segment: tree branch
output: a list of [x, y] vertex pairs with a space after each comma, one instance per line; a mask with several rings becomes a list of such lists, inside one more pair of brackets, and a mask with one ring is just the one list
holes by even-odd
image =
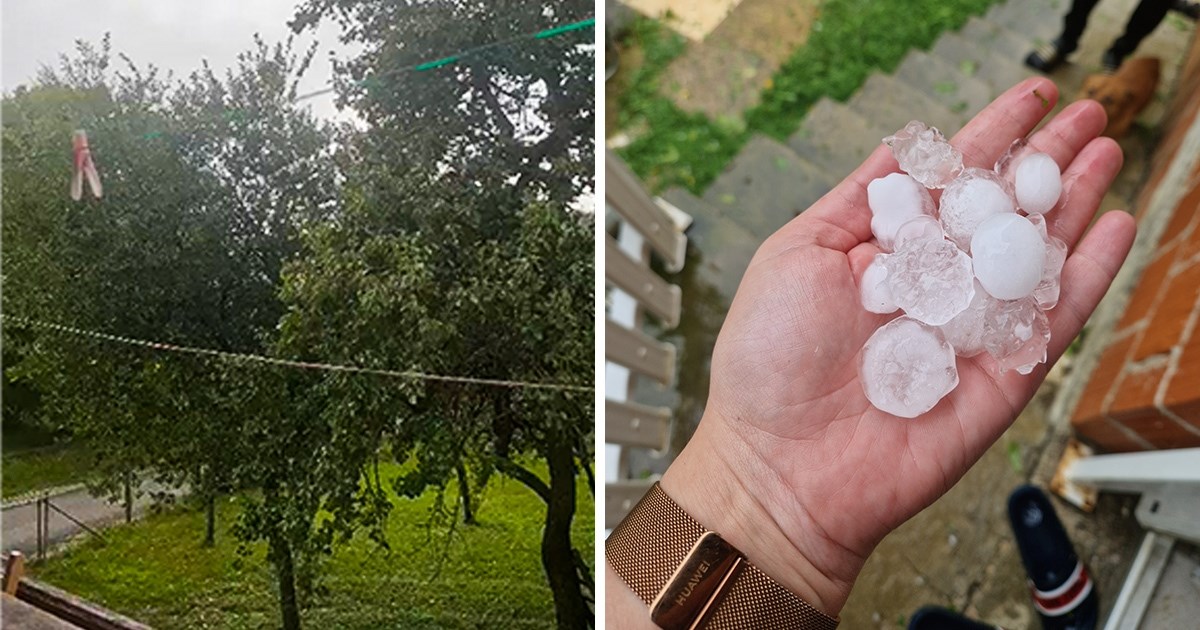
[[521, 482], [531, 489], [545, 502], [549, 504], [551, 500], [551, 492], [549, 486], [532, 472], [509, 459], [500, 457], [493, 457], [497, 470]]

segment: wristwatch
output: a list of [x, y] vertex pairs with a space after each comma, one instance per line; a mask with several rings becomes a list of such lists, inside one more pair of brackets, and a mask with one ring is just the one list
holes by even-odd
[[834, 630], [839, 621], [825, 615], [758, 569], [716, 532], [708, 531], [672, 500], [656, 482], [647, 493], [606, 539], [605, 548], [607, 562], [636, 595], [649, 605], [651, 621], [665, 630]]

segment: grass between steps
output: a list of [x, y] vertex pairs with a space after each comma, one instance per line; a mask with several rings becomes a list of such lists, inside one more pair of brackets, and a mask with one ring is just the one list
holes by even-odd
[[[305, 629], [441, 628], [550, 628], [555, 624], [554, 605], [541, 563], [540, 546], [545, 504], [522, 483], [496, 475], [480, 498], [477, 526], [458, 525], [448, 540], [445, 529], [425, 527], [435, 497], [432, 491], [413, 501], [393, 495], [386, 535], [390, 552], [360, 535], [348, 543], [336, 545], [333, 556], [321, 564], [316, 591], [309, 594], [301, 614]], [[155, 627], [243, 629], [279, 627], [275, 582], [264, 560], [264, 545], [251, 548], [252, 558], [239, 560], [236, 541], [227, 531], [238, 511], [232, 498], [219, 503], [217, 545], [203, 548], [204, 511], [178, 507], [130, 525], [106, 529], [106, 544], [90, 539], [32, 568], [35, 577]], [[571, 534], [575, 546], [589, 560], [594, 542], [594, 503], [583, 477], [577, 488], [578, 506]], [[391, 478], [403, 468], [381, 464], [381, 475]], [[450, 507], [457, 499], [456, 486], [452, 482], [445, 499]], [[545, 465], [530, 465], [544, 479]]]
[[623, 50], [639, 49], [644, 57], [641, 65], [609, 82], [608, 88], [617, 90], [617, 126], [634, 138], [618, 152], [653, 192], [678, 184], [699, 195], [754, 133], [761, 133], [783, 140], [797, 129], [810, 107], [822, 96], [845, 102], [876, 69], [891, 73], [911, 48], [928, 49], [942, 32], [958, 29], [972, 15], [981, 14], [998, 0], [913, 0], [906, 2], [881, 2], [877, 0], [827, 0], [822, 3], [808, 39], [775, 74], [757, 106], [745, 113], [745, 121], [712, 121], [703, 115], [684, 112], [659, 91], [668, 64], [685, 50], [685, 40], [658, 21], [639, 18], [620, 43]]

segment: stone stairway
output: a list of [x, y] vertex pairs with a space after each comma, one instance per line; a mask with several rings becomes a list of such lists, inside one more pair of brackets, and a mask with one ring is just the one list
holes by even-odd
[[[1017, 82], [1035, 74], [1021, 63], [1025, 53], [1057, 35], [1068, 0], [1010, 0], [993, 5], [984, 15], [970, 18], [958, 32], [946, 32], [926, 51], [912, 49], [891, 74], [877, 72], [844, 104], [824, 97], [813, 106], [786, 144], [762, 135], [754, 136], [700, 198], [679, 187], [664, 191], [662, 198], [695, 218], [689, 233], [689, 276], [681, 283], [684, 294], [699, 292], [707, 294], [706, 311], [720, 310], [710, 297], [715, 296], [728, 305], [753, 254], [762, 241], [825, 194], [858, 165], [887, 136], [914, 118], [939, 127], [949, 138], [990, 101]], [[1099, 52], [1120, 33], [1137, 0], [1103, 0], [1093, 14], [1075, 63], [1067, 64], [1050, 76], [1060, 88], [1059, 110], [1071, 101], [1085, 77], [1098, 66]], [[679, 331], [666, 336], [684, 352], [703, 356], [702, 373], [689, 375], [707, 380], [707, 355], [724, 316], [683, 323]], [[685, 443], [701, 414], [707, 391], [681, 392], [671, 451], [676, 451]], [[1182, 34], [1179, 43], [1150, 42], [1154, 34], [1141, 47], [1163, 57], [1187, 44]], [[1165, 59], [1162, 93], [1172, 85], [1180, 54]], [[1104, 206], [1128, 206], [1133, 192]], [[1140, 183], [1140, 173], [1129, 175]], [[685, 304], [684, 319], [690, 318]]]

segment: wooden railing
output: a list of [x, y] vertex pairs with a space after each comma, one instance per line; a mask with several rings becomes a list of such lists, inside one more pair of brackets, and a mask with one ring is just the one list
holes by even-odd
[[3, 620], [2, 627], [18, 630], [23, 627], [36, 628], [77, 628], [85, 630], [153, 630], [146, 625], [82, 599], [62, 590], [24, 576], [24, 557], [19, 551], [12, 551], [3, 558], [4, 575], [0, 579], [3, 589], [4, 605], [7, 615], [15, 618]]
[[647, 378], [664, 387], [673, 386], [676, 353], [673, 345], [656, 340], [644, 331], [645, 315], [654, 317], [661, 329], [673, 329], [679, 322], [681, 298], [680, 290], [655, 273], [650, 266], [651, 256], [657, 257], [668, 272], [678, 271], [683, 265], [686, 243], [680, 223], [674, 219], [646, 193], [637, 179], [617, 157], [610, 153], [606, 155], [606, 210], [617, 218], [616, 235], [606, 234], [605, 269], [606, 287], [609, 291], [605, 338], [606, 373], [605, 382], [606, 408], [606, 503], [605, 528], [611, 528], [618, 523], [653, 483], [653, 479], [631, 479], [623, 454], [633, 447], [663, 451], [668, 447], [672, 414], [669, 408], [649, 406], [630, 400], [636, 378]]

